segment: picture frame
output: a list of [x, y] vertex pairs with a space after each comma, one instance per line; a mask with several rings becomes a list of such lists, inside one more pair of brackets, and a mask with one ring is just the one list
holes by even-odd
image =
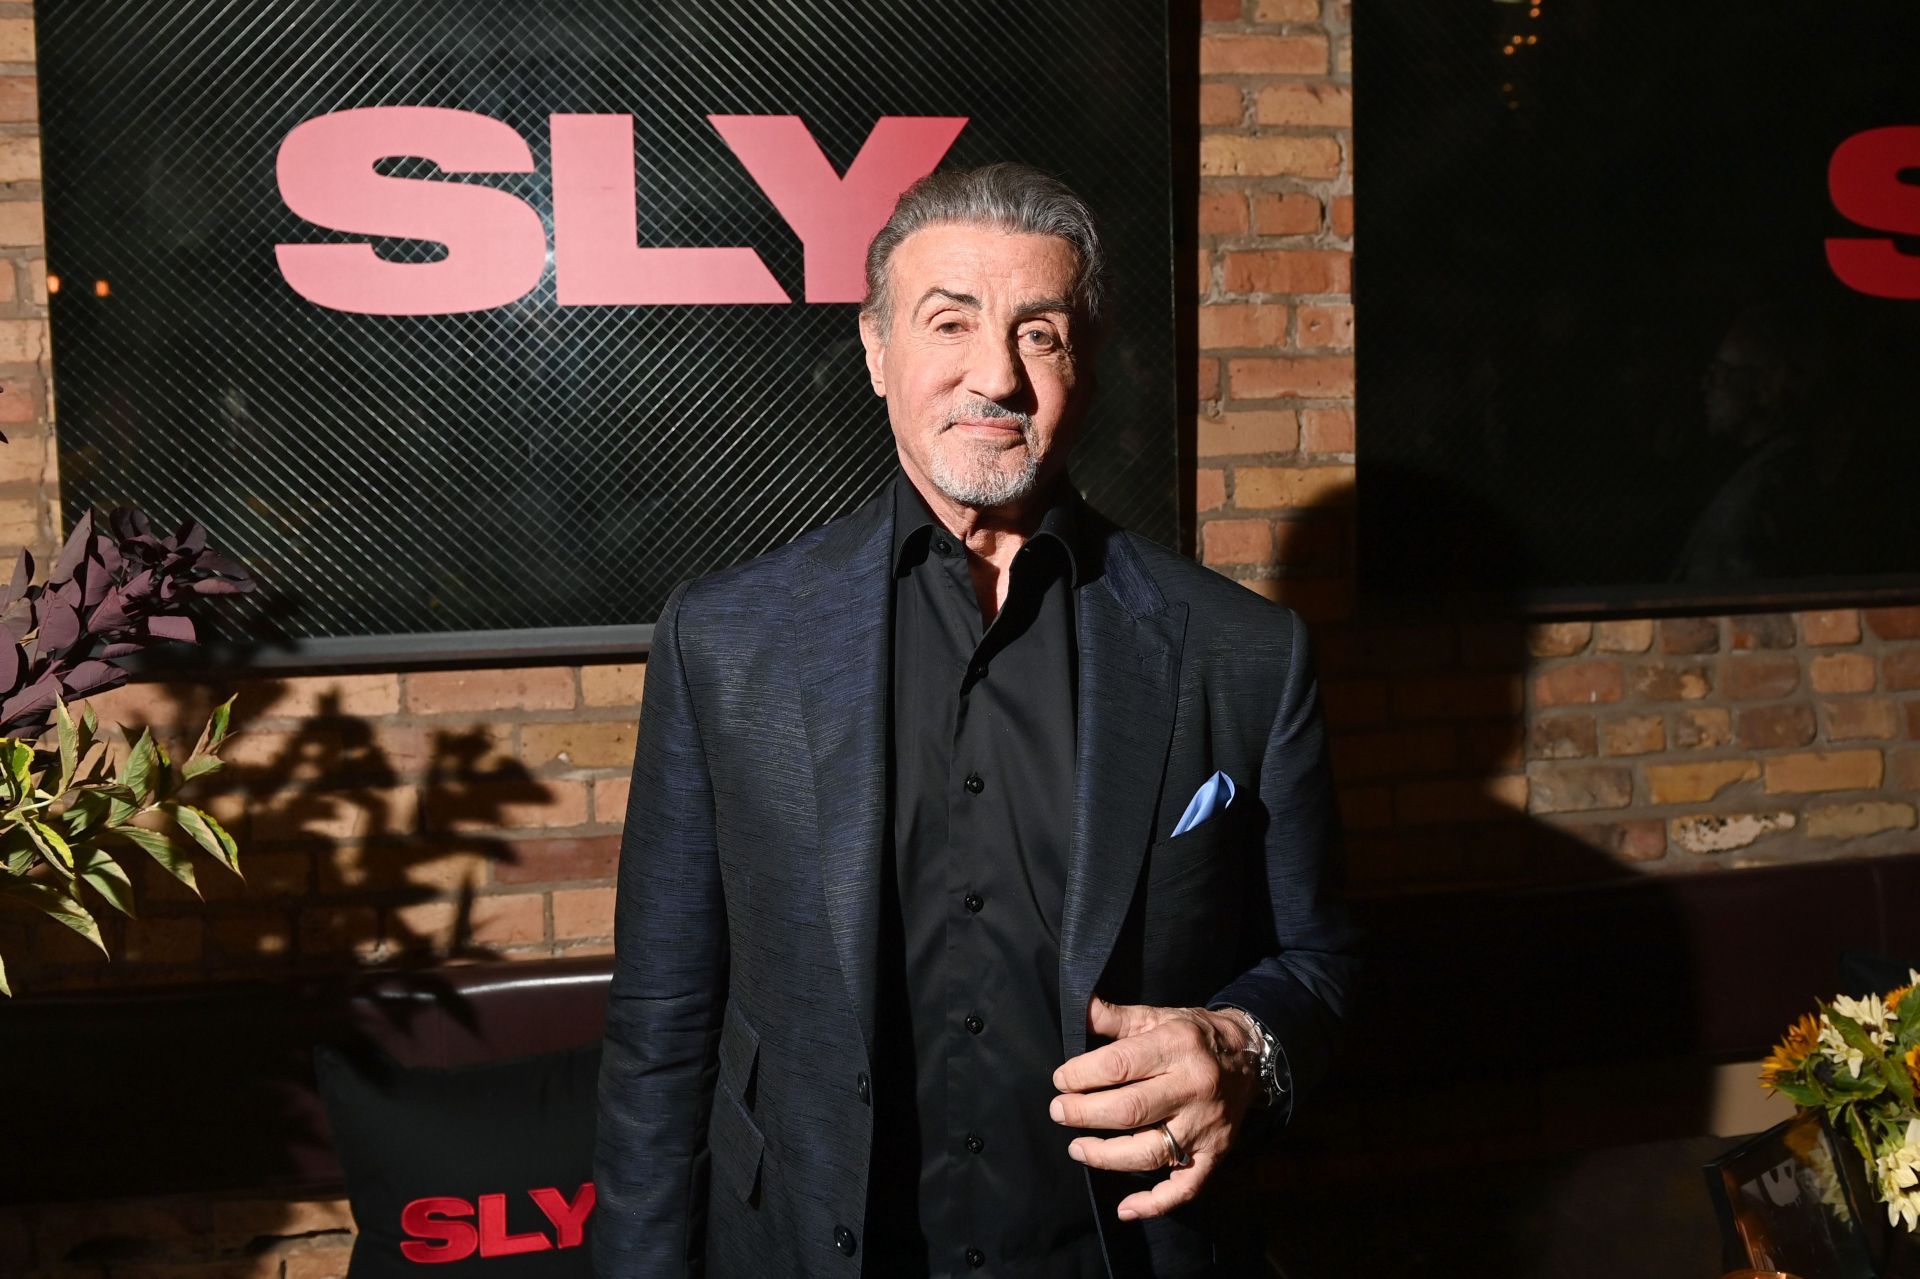
[[1783, 1271], [1809, 1279], [1876, 1279], [1875, 1248], [1869, 1221], [1873, 1209], [1858, 1156], [1818, 1112], [1804, 1112], [1747, 1140], [1704, 1165], [1703, 1172], [1721, 1229], [1724, 1267]]

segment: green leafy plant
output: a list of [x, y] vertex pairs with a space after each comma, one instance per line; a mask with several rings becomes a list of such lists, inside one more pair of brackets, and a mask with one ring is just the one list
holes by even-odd
[[[75, 721], [72, 704], [122, 685], [129, 675], [120, 659], [157, 645], [197, 642], [198, 632], [189, 610], [196, 598], [250, 593], [256, 584], [246, 568], [210, 545], [208, 529], [191, 519], [163, 537], [141, 511], [121, 507], [102, 517], [90, 510], [81, 514], [44, 583], [35, 584], [33, 556], [22, 550], [10, 582], [0, 586], [0, 901], [41, 911], [106, 950], [94, 910], [101, 903], [132, 917], [131, 879], [114, 854], [131, 848], [152, 857], [198, 895], [191, 849], [195, 845], [237, 875], [235, 841], [210, 814], [179, 799], [180, 788], [222, 766], [217, 752], [227, 736], [232, 699], [217, 708], [187, 762], [176, 770], [162, 745], [144, 729], [117, 764], [90, 707]], [[0, 958], [0, 993], [12, 993]]]
[[[223, 767], [218, 753], [228, 735], [233, 698], [216, 707], [187, 760], [177, 768], [151, 730], [145, 730], [117, 762], [90, 706], [76, 719], [64, 700], [53, 702], [55, 747], [42, 749], [26, 738], [0, 738], [0, 858], [0, 898], [44, 913], [106, 951], [95, 911], [100, 903], [130, 917], [135, 916], [131, 880], [115, 854], [132, 851], [149, 856], [198, 895], [193, 849], [197, 847], [228, 871], [240, 874], [236, 841], [210, 813], [179, 798], [188, 784]], [[0, 957], [0, 993], [12, 994]]]

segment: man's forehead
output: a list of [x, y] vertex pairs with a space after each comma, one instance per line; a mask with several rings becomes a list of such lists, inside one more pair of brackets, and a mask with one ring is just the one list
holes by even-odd
[[1052, 235], [1010, 232], [996, 227], [944, 222], [917, 230], [900, 244], [891, 263], [897, 297], [912, 301], [923, 298], [931, 289], [978, 299], [1011, 286], [1041, 296], [1065, 296], [1071, 289], [1078, 266], [1077, 252], [1070, 242]]

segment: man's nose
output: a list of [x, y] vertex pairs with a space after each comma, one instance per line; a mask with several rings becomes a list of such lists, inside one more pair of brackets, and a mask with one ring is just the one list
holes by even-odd
[[1024, 367], [1012, 345], [983, 335], [972, 344], [968, 374], [968, 389], [980, 397], [998, 402], [1010, 400], [1022, 387], [1024, 380]]

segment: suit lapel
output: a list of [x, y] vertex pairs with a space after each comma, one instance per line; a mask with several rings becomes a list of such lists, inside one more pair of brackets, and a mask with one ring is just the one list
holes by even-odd
[[1060, 979], [1062, 1043], [1069, 1057], [1085, 1051], [1087, 1003], [1110, 955], [1133, 898], [1153, 827], [1175, 715], [1176, 684], [1186, 617], [1185, 604], [1168, 606], [1117, 529], [1107, 535], [1101, 574], [1076, 594], [1079, 676], [1077, 700], [1077, 747], [1070, 860], [1062, 925]]
[[825, 539], [805, 565], [795, 604], [803, 709], [811, 759], [822, 877], [829, 921], [846, 986], [869, 1052], [873, 1049], [880, 875], [886, 805], [886, 751], [891, 611], [888, 577], [892, 519], [890, 502], [883, 496], [859, 510]]

